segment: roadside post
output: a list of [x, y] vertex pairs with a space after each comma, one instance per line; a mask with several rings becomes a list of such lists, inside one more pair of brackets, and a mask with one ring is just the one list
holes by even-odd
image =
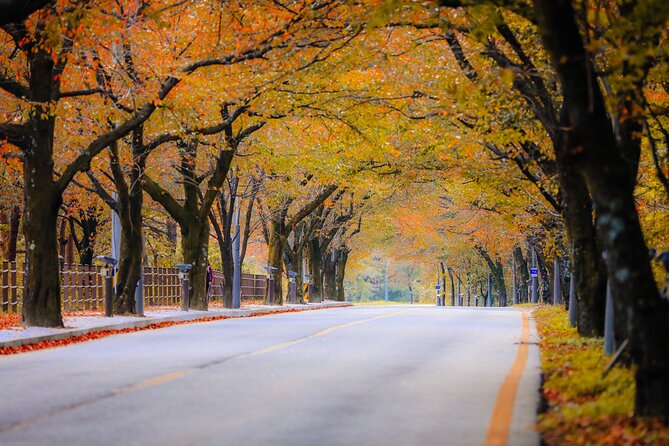
[[303, 281], [304, 283], [304, 299], [305, 303], [308, 303], [312, 290], [312, 281], [313, 275], [311, 274], [306, 274], [305, 272]]
[[441, 288], [439, 283], [438, 282], [435, 288], [436, 290], [436, 306], [441, 306], [441, 302], [440, 289]]
[[554, 269], [553, 304], [556, 305], [562, 305], [562, 297], [561, 292], [562, 292], [561, 288], [560, 267], [558, 258], [556, 257], [554, 260]]
[[533, 250], [532, 261], [532, 267], [530, 268], [531, 284], [531, 299], [534, 304], [538, 303], [538, 272], [536, 252]]
[[105, 292], [105, 299], [104, 304], [106, 317], [113, 317], [113, 306], [112, 302], [113, 290], [113, 274], [117, 261], [115, 258], [107, 256], [97, 256], [96, 260], [104, 265], [103, 266], [100, 271], [100, 275], [104, 278]]
[[182, 311], [189, 311], [189, 272], [193, 266], [189, 264], [177, 264], [176, 268], [179, 272], [179, 277], [181, 281], [182, 287], [182, 303], [181, 307]]
[[488, 274], [487, 289], [487, 293], [486, 306], [491, 307], [493, 306], [492, 287], [491, 278], [491, 274]]
[[236, 212], [233, 213], [233, 222], [235, 233], [233, 240], [232, 255], [233, 253], [233, 277], [232, 300], [232, 308], [237, 309], [241, 307], [241, 264], [240, 241], [241, 237], [240, 222], [240, 208], [236, 199], [235, 201], [236, 205]]
[[606, 297], [605, 314], [604, 337], [604, 355], [612, 355], [615, 349], [614, 332], [614, 311], [610, 285], [607, 283]]
[[296, 282], [297, 272], [292, 271], [288, 271], [289, 279], [289, 301], [291, 304], [295, 304], [297, 299], [297, 284]]
[[269, 305], [274, 305], [274, 289], [275, 279], [274, 275], [278, 269], [268, 265], [264, 267], [267, 272], [267, 300]]
[[569, 296], [569, 313], [568, 311], [569, 319], [569, 325], [572, 327], [576, 327], [577, 323], [577, 301], [576, 297], [575, 284], [576, 280], [575, 279], [573, 271], [570, 277]]

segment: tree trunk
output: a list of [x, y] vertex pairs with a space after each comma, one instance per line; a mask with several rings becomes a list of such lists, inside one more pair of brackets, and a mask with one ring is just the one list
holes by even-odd
[[121, 223], [121, 242], [116, 290], [114, 297], [114, 312], [120, 314], [136, 314], [135, 297], [135, 291], [142, 273], [143, 240], [142, 223], [142, 212], [143, 202], [141, 186], [138, 181], [133, 180], [131, 184], [137, 184], [138, 190], [131, 190], [131, 194], [126, 203], [119, 195], [119, 219]]
[[208, 219], [203, 222], [198, 219], [194, 218], [181, 227], [182, 243], [182, 251], [185, 264], [191, 265], [191, 269], [189, 273], [189, 308], [197, 310], [208, 310], [208, 304], [206, 290], [206, 279], [208, 262], [209, 224]]
[[517, 277], [518, 283], [519, 303], [525, 303], [529, 302], [528, 293], [528, 289], [527, 285], [530, 278], [529, 273], [527, 266], [527, 261], [523, 255], [522, 248], [516, 245], [513, 250], [514, 258], [516, 262], [517, 271], [518, 279]]
[[30, 134], [30, 148], [26, 152], [23, 166], [25, 210], [24, 233], [26, 249], [26, 268], [22, 312], [22, 323], [31, 326], [59, 327], [63, 325], [61, 314], [57, 233], [57, 220], [58, 210], [62, 202], [62, 194], [54, 181], [53, 140], [55, 125], [55, 117], [50, 111], [48, 105], [52, 98], [53, 83], [52, 74], [54, 64], [50, 54], [44, 49], [36, 49], [29, 59], [30, 67], [30, 90], [32, 102], [28, 127]]
[[126, 182], [119, 160], [117, 143], [110, 146], [110, 167], [118, 194], [117, 203], [117, 210], [121, 227], [121, 244], [119, 256], [117, 283], [114, 298], [114, 312], [120, 314], [136, 314], [135, 292], [142, 274], [143, 262], [143, 192], [142, 181], [144, 173], [147, 154], [144, 150], [143, 141], [143, 127], [141, 126], [132, 132], [132, 140], [131, 144], [134, 162], [132, 163], [129, 175], [129, 182]]
[[[650, 266], [648, 250], [644, 240], [634, 200], [634, 189], [637, 166], [628, 154], [635, 151], [638, 136], [616, 135], [612, 127], [605, 102], [582, 38], [572, 3], [567, 0], [536, 0], [536, 11], [545, 46], [559, 75], [563, 97], [569, 120], [566, 134], [580, 150], [569, 154], [571, 162], [580, 167], [597, 209], [597, 229], [600, 240], [607, 253], [606, 260], [613, 299], [625, 313], [631, 342], [631, 355], [637, 365], [636, 378], [635, 413], [641, 416], [659, 416], [669, 423], [669, 301], [660, 297]], [[632, 113], [627, 113], [625, 120], [636, 119]], [[657, 13], [663, 22], [667, 17]], [[648, 32], [651, 36], [654, 28], [648, 27]]]
[[[329, 299], [334, 300], [336, 297], [336, 266], [337, 258], [332, 259], [332, 254], [325, 254], [325, 259], [323, 263], [323, 295], [324, 299]], [[333, 254], [338, 257], [337, 253]]]
[[[562, 148], [556, 151], [556, 158], [559, 169], [559, 180], [562, 193], [562, 211], [565, 223], [565, 227], [570, 246], [571, 271], [576, 281], [575, 285], [578, 305], [577, 324], [579, 334], [588, 337], [594, 337], [603, 336], [605, 300], [607, 276], [606, 267], [603, 261], [593, 218], [593, 204], [584, 179], [569, 160], [567, 155], [572, 150], [568, 147], [569, 139], [561, 135], [559, 144]], [[567, 118], [563, 109], [562, 119], [565, 123]]]
[[345, 301], [345, 297], [344, 282], [345, 278], [346, 266], [348, 260], [349, 252], [348, 248], [344, 247], [338, 257], [336, 267], [336, 278], [335, 276], [337, 291], [335, 298], [336, 301]]
[[504, 276], [504, 272], [503, 265], [498, 257], [495, 264], [495, 286], [497, 290], [499, 298], [499, 306], [503, 307], [507, 305], [507, 293]]
[[282, 231], [281, 224], [273, 220], [270, 220], [269, 225], [268, 262], [269, 266], [276, 268], [274, 275], [274, 305], [283, 305], [282, 283], [283, 271], [283, 252], [286, 241], [282, 235]]
[[42, 159], [40, 151], [36, 151], [35, 155], [26, 157], [24, 172], [26, 193], [25, 194], [25, 209], [24, 234], [26, 245], [26, 275], [24, 281], [24, 290], [22, 316], [23, 324], [31, 326], [59, 327], [63, 325], [61, 314], [57, 234], [57, 212], [62, 200], [61, 195], [57, 192], [51, 175], [52, 164]]
[[221, 260], [221, 265], [223, 276], [223, 287], [222, 300], [225, 306], [231, 308], [233, 291], [234, 269], [234, 261], [232, 249], [232, 237], [230, 231], [230, 225], [226, 225], [227, 216], [225, 211], [221, 212], [225, 204], [219, 202], [219, 211], [221, 218], [220, 224], [211, 213], [210, 218], [216, 234]]
[[543, 252], [538, 245], [533, 246], [537, 255], [537, 264], [539, 271], [540, 280], [539, 285], [539, 294], [541, 303], [545, 303], [552, 302], [551, 295], [551, 289], [550, 285], [551, 281], [549, 273], [549, 269], [547, 265], [545, 257]]
[[321, 302], [323, 295], [322, 270], [322, 254], [320, 242], [316, 236], [308, 242], [310, 251], [309, 264], [310, 273], [312, 274], [312, 286], [311, 293], [309, 297], [309, 302]]

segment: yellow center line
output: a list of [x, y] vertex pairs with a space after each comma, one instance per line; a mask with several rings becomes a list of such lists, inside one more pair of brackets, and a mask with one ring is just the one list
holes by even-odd
[[500, 389], [489, 424], [484, 446], [505, 446], [508, 441], [508, 436], [512, 419], [513, 410], [518, 387], [528, 359], [529, 323], [527, 313], [520, 309], [522, 318], [522, 331], [515, 360]]
[[[79, 402], [52, 412], [47, 413], [0, 428], [0, 433], [3, 433], [28, 427], [28, 426], [37, 422], [44, 421], [54, 416], [82, 408], [114, 396], [123, 395], [148, 388], [174, 380], [183, 377], [190, 371], [198, 370], [198, 368], [191, 368], [172, 372], [143, 381], [139, 383], [117, 389], [112, 391], [106, 395], [91, 400]], [[390, 314], [382, 315], [362, 320], [341, 324], [324, 329], [316, 333], [299, 339], [278, 344], [249, 353], [245, 353], [235, 356], [229, 359], [239, 359], [256, 356], [280, 350], [335, 331], [376, 320], [396, 316], [407, 312], [406, 310]]]
[[118, 389], [112, 393], [119, 395], [129, 393], [137, 390], [141, 390], [152, 386], [160, 384], [185, 376], [188, 370], [183, 370], [179, 371], [173, 372], [160, 376], [129, 386]]
[[[294, 340], [281, 343], [251, 352], [238, 355], [231, 359], [240, 359], [262, 355], [284, 349], [330, 333], [357, 325], [377, 320], [404, 314], [408, 311], [406, 310], [389, 314], [377, 316], [367, 319], [340, 324], [322, 330], [316, 333]], [[173, 372], [144, 381], [137, 384], [119, 389], [114, 392], [116, 394], [124, 394], [138, 390], [140, 390], [167, 382], [184, 376], [193, 368], [184, 370]]]
[[397, 316], [406, 313], [407, 310], [384, 315], [377, 316], [367, 319], [340, 324], [322, 330], [316, 333], [295, 340], [282, 343], [238, 356], [237, 358], [243, 358], [256, 356], [284, 349], [327, 334], [346, 328], [380, 319]]

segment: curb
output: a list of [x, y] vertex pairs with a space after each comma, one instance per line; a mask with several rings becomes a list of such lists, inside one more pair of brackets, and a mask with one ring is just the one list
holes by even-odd
[[14, 339], [0, 342], [0, 349], [17, 347], [51, 341], [56, 341], [79, 337], [98, 332], [120, 331], [128, 329], [139, 329], [168, 322], [208, 322], [220, 319], [249, 317], [260, 316], [268, 314], [278, 314], [289, 310], [305, 311], [352, 306], [345, 302], [332, 302], [301, 305], [287, 305], [279, 307], [244, 309], [229, 309], [209, 311], [192, 310], [179, 315], [158, 317], [146, 317], [135, 320], [107, 324], [84, 328], [62, 328], [59, 332]]

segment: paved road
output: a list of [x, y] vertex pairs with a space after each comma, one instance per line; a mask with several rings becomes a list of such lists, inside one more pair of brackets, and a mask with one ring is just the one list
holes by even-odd
[[[115, 336], [61, 348], [0, 358], [0, 444], [5, 445], [283, 445], [298, 446], [361, 445], [483, 445], [498, 396], [520, 349], [521, 311], [514, 309], [461, 309], [421, 306], [394, 306], [386, 307], [353, 307], [193, 324]], [[538, 445], [538, 437], [532, 431], [539, 382], [538, 353], [532, 344], [516, 397], [508, 445]], [[509, 408], [503, 405], [497, 408], [508, 414]]]

